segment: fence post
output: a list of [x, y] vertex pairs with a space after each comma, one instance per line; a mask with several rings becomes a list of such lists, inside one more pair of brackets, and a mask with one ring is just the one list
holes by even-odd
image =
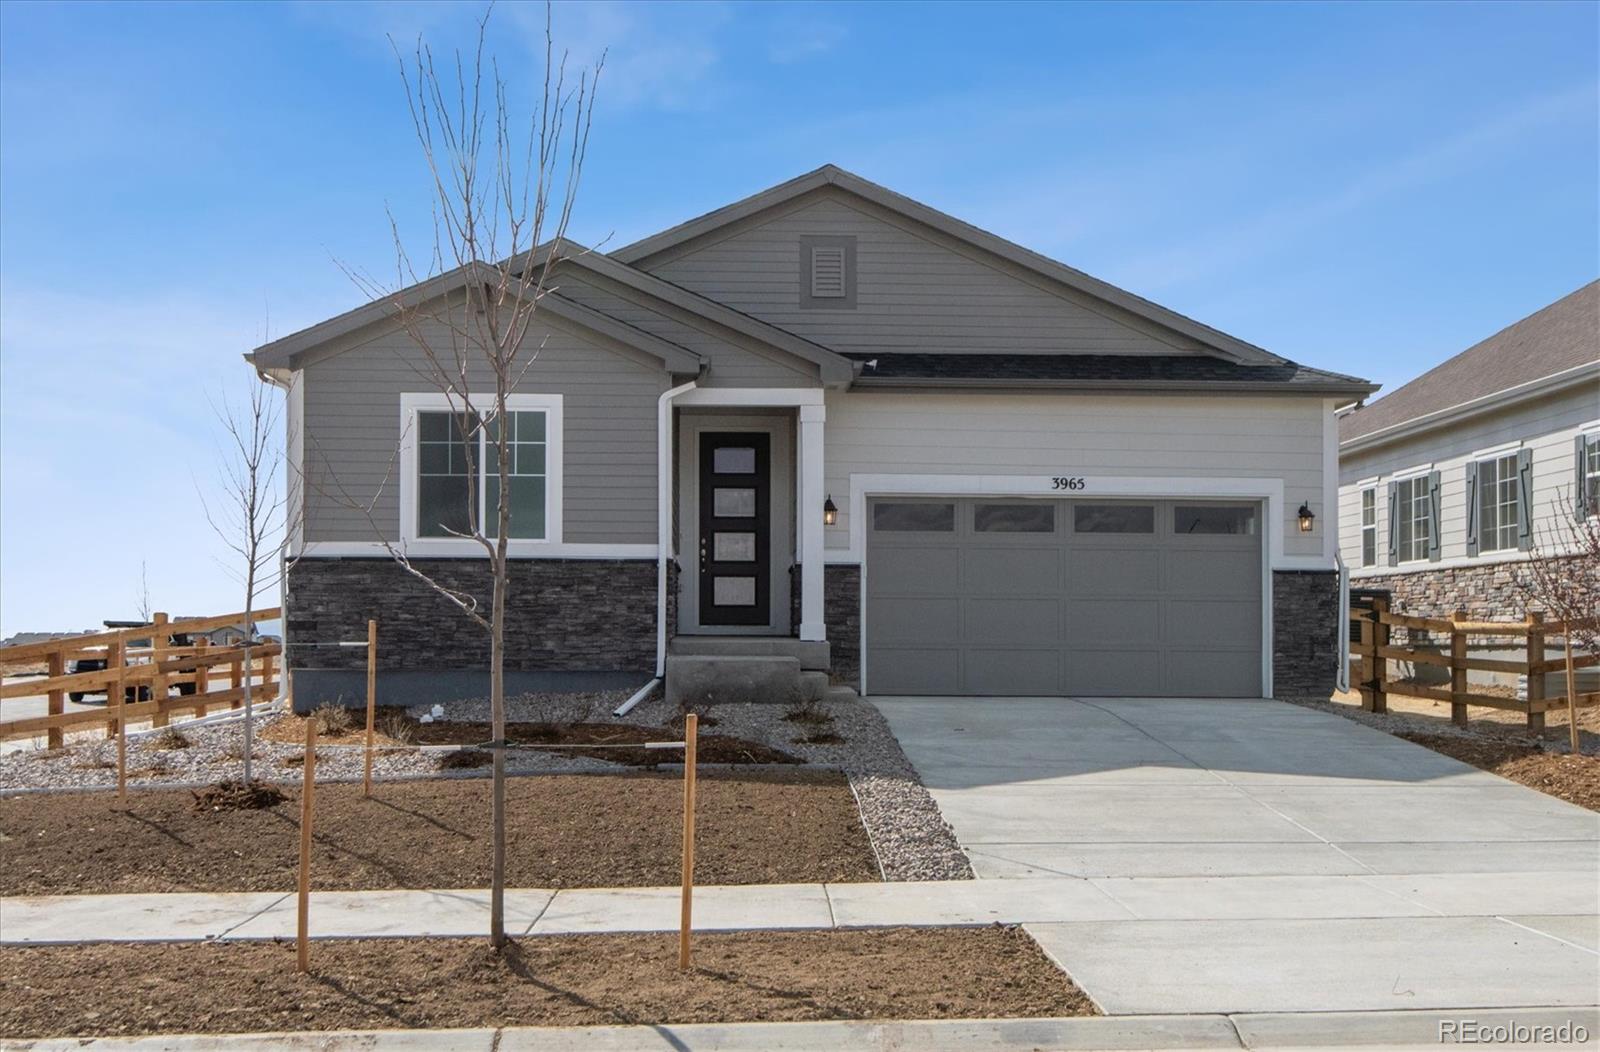
[[1374, 655], [1375, 639], [1375, 622], [1371, 619], [1375, 609], [1368, 600], [1367, 605], [1360, 612], [1360, 619], [1358, 639], [1358, 689], [1363, 709], [1371, 710], [1373, 702], [1373, 690], [1372, 683], [1376, 676]]
[[686, 713], [684, 728], [685, 753], [682, 880], [679, 946], [679, 965], [681, 971], [688, 971], [691, 961], [691, 947], [690, 943], [694, 857], [695, 805], [698, 717], [694, 712]]
[[1374, 673], [1371, 712], [1384, 714], [1387, 710], [1387, 675], [1388, 659], [1381, 654], [1381, 650], [1390, 646], [1391, 634], [1391, 625], [1383, 619], [1390, 613], [1390, 604], [1387, 598], [1380, 596], [1373, 598], [1373, 608], [1375, 616], [1374, 629]]
[[195, 645], [195, 656], [197, 660], [194, 672], [194, 696], [197, 701], [193, 713], [196, 718], [207, 715], [207, 704], [202, 700], [209, 691], [209, 666], [205, 663], [209, 658], [209, 639], [202, 635]]
[[375, 723], [375, 688], [377, 645], [377, 621], [369, 618], [368, 625], [367, 654], [367, 682], [365, 745], [363, 792], [364, 797], [370, 797], [373, 762]]
[[315, 719], [307, 718], [303, 774], [297, 907], [297, 970], [303, 974], [309, 967], [309, 872], [312, 835], [313, 805], [317, 732]]
[[124, 800], [126, 795], [127, 753], [127, 721], [125, 711], [126, 697], [122, 667], [119, 665], [114, 685], [118, 732], [117, 741], [117, 797]]
[[1533, 704], [1546, 699], [1546, 674], [1541, 667], [1545, 657], [1545, 634], [1543, 630], [1543, 614], [1536, 612], [1528, 612], [1525, 617], [1528, 628], [1525, 654], [1527, 671], [1527, 699], [1529, 704], [1527, 714], [1527, 728], [1530, 733], [1542, 733], [1545, 727], [1545, 715], [1544, 710], [1534, 711]]
[[166, 726], [170, 720], [167, 707], [168, 677], [158, 667], [167, 656], [170, 640], [165, 628], [169, 621], [169, 614], [157, 611], [152, 617], [150, 644], [150, 660], [153, 666], [148, 688], [151, 700], [157, 704], [150, 724], [154, 727]]
[[1468, 611], [1457, 609], [1452, 616], [1452, 621], [1455, 625], [1451, 634], [1451, 719], [1456, 726], [1465, 728], [1468, 723], [1468, 707], [1464, 699], [1467, 692], [1467, 672], [1468, 642], [1466, 633], [1459, 627], [1460, 623], [1469, 619]]
[[243, 672], [242, 658], [236, 656], [232, 661], [230, 667], [230, 687], [233, 698], [230, 704], [231, 709], [242, 708]]
[[[65, 648], [61, 647], [47, 655], [47, 676], [53, 679], [65, 675]], [[66, 692], [58, 689], [47, 692], [47, 711], [50, 716], [59, 716], [64, 713]], [[63, 729], [58, 725], [52, 725], [47, 730], [47, 748], [52, 750], [61, 749], [64, 745]]]
[[[118, 735], [119, 718], [121, 713], [122, 694], [121, 669], [124, 663], [124, 642], [120, 637], [106, 646], [105, 671], [108, 677], [106, 688], [108, 713], [116, 713], [107, 720], [107, 738]], [[117, 692], [113, 697], [113, 691]]]

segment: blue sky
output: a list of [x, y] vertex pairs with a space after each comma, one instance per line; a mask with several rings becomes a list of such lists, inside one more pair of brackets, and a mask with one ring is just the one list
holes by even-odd
[[[574, 237], [617, 246], [829, 161], [1279, 353], [1394, 385], [1600, 274], [1600, 107], [1596, 3], [1145, 5], [561, 4], [556, 29], [580, 61], [610, 47]], [[386, 34], [447, 49], [469, 41], [477, 7], [466, 4], [35, 4], [0, 5], [0, 630], [78, 627], [133, 613], [142, 560], [155, 607], [177, 613], [237, 609], [239, 596], [194, 499], [216, 476], [211, 402], [250, 380], [240, 352], [354, 305], [361, 299], [337, 262], [388, 274], [392, 253], [384, 206], [424, 238], [428, 193]], [[492, 47], [519, 87], [537, 88], [543, 7], [502, 4], [493, 17]]]

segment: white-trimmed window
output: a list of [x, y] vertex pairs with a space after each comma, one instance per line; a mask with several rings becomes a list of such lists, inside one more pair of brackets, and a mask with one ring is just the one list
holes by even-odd
[[1360, 499], [1361, 526], [1360, 531], [1361, 546], [1360, 565], [1365, 568], [1375, 566], [1377, 562], [1377, 528], [1376, 487], [1367, 487], [1361, 490]]
[[1578, 464], [1578, 483], [1577, 490], [1580, 514], [1587, 517], [1600, 516], [1600, 429], [1579, 435], [1577, 442]]
[[1478, 550], [1481, 554], [1519, 548], [1521, 495], [1518, 453], [1514, 451], [1477, 461], [1477, 498]]
[[1420, 475], [1398, 480], [1394, 484], [1390, 512], [1395, 524], [1395, 555], [1397, 561], [1402, 563], [1429, 559], [1430, 541], [1433, 530], [1432, 506], [1428, 475]]
[[[401, 501], [401, 537], [413, 551], [459, 551], [474, 543], [461, 535], [470, 533], [474, 518], [488, 538], [496, 536], [499, 484], [496, 451], [501, 420], [484, 410], [494, 404], [492, 396], [474, 395], [471, 400], [480, 415], [464, 414], [459, 398], [453, 403], [444, 394], [402, 394]], [[510, 429], [509, 491], [510, 517], [509, 540], [514, 547], [560, 541], [562, 396], [517, 394], [508, 397], [505, 425]]]

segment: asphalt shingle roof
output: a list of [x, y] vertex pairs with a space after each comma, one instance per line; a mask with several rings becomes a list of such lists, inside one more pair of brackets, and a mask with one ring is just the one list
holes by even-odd
[[1152, 382], [1194, 384], [1218, 383], [1280, 384], [1289, 387], [1313, 385], [1365, 385], [1365, 381], [1288, 362], [1278, 365], [1244, 365], [1209, 356], [1181, 355], [889, 353], [855, 353], [847, 356], [865, 363], [860, 374], [860, 382], [906, 380], [1054, 382]]
[[1340, 419], [1340, 441], [1344, 442], [1592, 362], [1600, 360], [1600, 280], [1587, 285], [1471, 347], [1365, 407], [1346, 414]]

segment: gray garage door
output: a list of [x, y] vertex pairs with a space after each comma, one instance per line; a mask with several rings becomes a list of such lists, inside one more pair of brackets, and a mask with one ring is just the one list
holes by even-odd
[[866, 637], [866, 687], [873, 694], [1257, 697], [1261, 694], [1261, 509], [1257, 503], [919, 498], [873, 499], [868, 514]]

